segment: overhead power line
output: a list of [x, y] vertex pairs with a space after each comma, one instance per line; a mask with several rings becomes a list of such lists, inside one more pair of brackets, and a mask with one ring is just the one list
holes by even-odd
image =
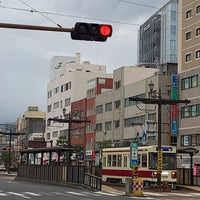
[[55, 24], [60, 28], [62, 28], [62, 26], [61, 25], [57, 23], [53, 20], [48, 17], [34, 8], [24, 1], [23, 0], [19, 0], [19, 1], [28, 7], [32, 9], [32, 11], [39, 13], [41, 16], [45, 18], [51, 22]]
[[48, 15], [52, 15], [65, 17], [74, 18], [83, 19], [96, 21], [107, 22], [118, 24], [121, 24], [135, 26], [140, 26], [141, 24], [132, 23], [126, 22], [117, 21], [113, 20], [106, 20], [98, 18], [85, 17], [81, 16], [74, 15], [62, 14], [50, 12], [44, 11], [40, 11], [33, 9], [26, 9], [14, 7], [2, 6], [0, 6], [0, 8], [15, 10], [20, 11], [27, 12], [44, 14]]

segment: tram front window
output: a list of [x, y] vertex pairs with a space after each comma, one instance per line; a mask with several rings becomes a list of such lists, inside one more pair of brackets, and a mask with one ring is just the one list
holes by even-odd
[[[176, 154], [168, 153], [163, 153], [162, 160], [163, 160], [162, 167], [163, 170], [171, 170], [176, 169]], [[150, 153], [149, 156], [149, 168], [151, 169], [155, 169], [156, 171], [157, 167], [157, 153]]]

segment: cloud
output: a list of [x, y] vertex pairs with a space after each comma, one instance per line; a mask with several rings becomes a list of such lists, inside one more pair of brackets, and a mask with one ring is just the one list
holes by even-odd
[[[50, 59], [55, 55], [70, 56], [75, 56], [75, 52], [80, 52], [83, 60], [89, 60], [94, 64], [98, 63], [107, 65], [107, 71], [112, 72], [113, 70], [122, 66], [135, 65], [137, 61], [137, 35], [138, 25], [126, 25], [129, 24], [141, 24], [157, 10], [116, 0], [50, 0], [46, 1], [36, 0], [9, 0], [0, 2], [1, 18], [1, 23], [11, 23], [50, 26], [55, 26], [59, 24], [66, 28], [70, 28], [74, 26], [76, 22], [81, 21], [96, 23], [110, 23], [113, 27], [113, 36], [103, 43], [97, 42], [75, 41], [71, 39], [68, 33], [7, 29], [0, 29], [0, 39], [1, 43], [0, 54], [0, 89], [1, 93], [0, 104], [0, 122], [12, 121], [16, 121], [19, 116], [22, 116], [29, 106], [38, 106], [42, 111], [46, 111], [46, 87], [49, 80]], [[153, 5], [161, 7], [168, 1], [164, 0], [140, 0], [140, 4]], [[30, 12], [30, 6], [36, 10], [43, 12], [41, 14], [34, 12]], [[19, 9], [27, 9], [28, 11], [24, 11]], [[137, 2], [132, 0], [131, 2]], [[25, 5], [23, 2], [29, 5]]]

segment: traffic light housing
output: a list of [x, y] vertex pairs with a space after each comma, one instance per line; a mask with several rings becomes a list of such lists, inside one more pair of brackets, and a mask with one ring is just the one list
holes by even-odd
[[105, 42], [107, 39], [107, 37], [111, 37], [112, 33], [112, 26], [107, 24], [97, 24], [89, 23], [77, 22], [71, 33], [71, 38], [74, 40], [79, 40], [94, 41], [98, 41]]

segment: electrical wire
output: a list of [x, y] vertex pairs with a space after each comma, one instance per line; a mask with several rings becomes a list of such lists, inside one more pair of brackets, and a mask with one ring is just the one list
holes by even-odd
[[62, 26], [54, 21], [50, 18], [45, 15], [41, 12], [35, 9], [27, 3], [25, 1], [21, 0], [20, 0], [19, 1], [28, 7], [32, 9], [32, 10], [29, 11], [32, 12], [36, 12], [41, 15], [41, 16], [45, 18], [51, 22], [55, 24], [60, 28], [62, 28]]
[[[110, 20], [105, 20], [98, 18], [93, 18], [80, 16], [64, 14], [54, 13], [52, 12], [40, 11], [31, 8], [31, 10], [27, 9], [19, 8], [15, 7], [1, 6], [0, 4], [0, 8], [15, 10], [27, 12], [29, 12], [34, 13], [32, 12], [38, 13], [42, 15], [42, 14], [51, 15], [66, 17], [75, 18], [90, 20], [100, 21], [104, 22], [108, 22], [117, 24], [121, 24], [135, 26], [141, 26], [141, 24], [140, 24], [125, 22]], [[60, 25], [59, 25], [50, 19], [48, 18], [52, 22], [60, 27]], [[45, 16], [46, 19], [48, 17], [44, 15], [43, 15], [44, 16]]]

